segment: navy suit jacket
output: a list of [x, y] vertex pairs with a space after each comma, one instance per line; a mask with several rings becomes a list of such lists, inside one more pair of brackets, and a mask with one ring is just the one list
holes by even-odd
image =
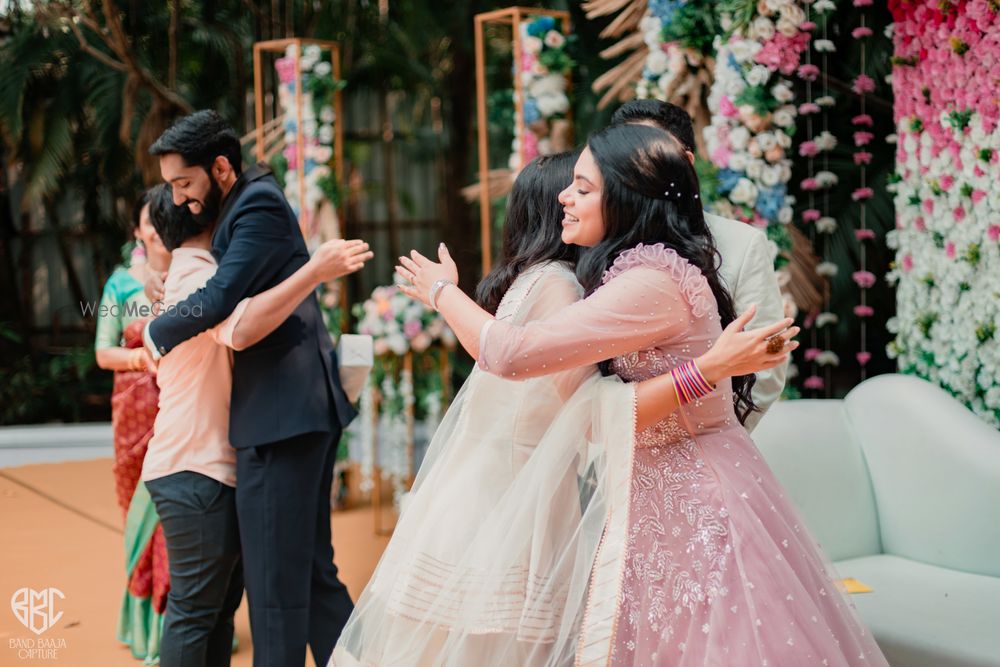
[[[284, 323], [254, 346], [234, 353], [230, 418], [230, 442], [237, 449], [272, 443], [305, 433], [340, 430], [357, 414], [341, 388], [337, 355], [322, 317], [315, 294], [310, 294]], [[305, 264], [309, 256], [296, 218], [268, 167], [258, 164], [245, 171], [227, 194], [213, 238], [212, 253], [219, 262], [218, 270], [208, 283], [176, 307], [154, 319], [148, 333], [160, 353], [164, 355], [181, 343], [221, 323], [242, 299], [272, 288]]]

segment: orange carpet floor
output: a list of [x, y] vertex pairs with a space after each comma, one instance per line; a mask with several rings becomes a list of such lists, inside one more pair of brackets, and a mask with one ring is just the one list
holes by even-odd
[[[143, 664], [115, 640], [115, 629], [125, 582], [121, 515], [116, 503], [110, 458], [89, 461], [34, 465], [0, 469], [0, 660], [0, 667], [48, 664], [82, 667], [137, 667]], [[332, 516], [333, 542], [341, 577], [355, 599], [369, 579], [389, 538], [374, 535], [374, 519], [371, 509], [335, 512]], [[50, 629], [37, 636], [18, 621], [9, 603], [15, 592], [26, 587], [38, 590], [57, 588], [65, 595], [54, 610], [63, 614]], [[236, 632], [241, 646], [231, 662], [234, 667], [251, 667], [252, 649], [245, 598], [236, 616]], [[310, 656], [306, 664], [314, 665]]]

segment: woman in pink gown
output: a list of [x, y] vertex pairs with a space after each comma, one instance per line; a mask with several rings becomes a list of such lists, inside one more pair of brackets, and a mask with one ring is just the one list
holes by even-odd
[[[738, 419], [752, 409], [749, 376], [719, 380], [714, 392], [685, 406], [622, 444], [617, 465], [627, 468], [629, 483], [610, 490], [603, 533], [593, 564], [575, 657], [576, 664], [728, 666], [887, 665], [883, 655], [830, 575], [828, 563]], [[573, 183], [559, 195], [565, 211], [563, 241], [592, 247], [579, 261], [577, 275], [588, 296], [551, 317], [518, 326], [492, 319], [452, 285], [458, 273], [445, 250], [440, 265], [415, 254], [399, 271], [412, 282], [411, 295], [426, 300], [436, 283], [436, 305], [484, 371], [503, 377], [525, 379], [595, 362], [628, 382], [652, 378], [705, 353], [734, 316], [731, 298], [718, 281], [715, 246], [703, 220], [696, 176], [680, 147], [661, 130], [635, 125], [611, 127], [592, 136], [577, 163]]]

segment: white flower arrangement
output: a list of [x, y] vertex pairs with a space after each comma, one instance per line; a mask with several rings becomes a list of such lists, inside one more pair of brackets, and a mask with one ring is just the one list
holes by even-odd
[[817, 264], [815, 271], [818, 275], [831, 278], [838, 274], [838, 266], [832, 262], [821, 262]]
[[395, 285], [374, 288], [370, 298], [355, 308], [354, 313], [358, 319], [357, 332], [373, 336], [375, 355], [393, 354], [400, 357], [410, 352], [425, 352], [434, 342], [439, 342], [449, 349], [454, 348], [456, 341], [454, 334], [440, 315], [428, 309], [420, 302], [409, 298]]
[[816, 232], [824, 234], [834, 234], [838, 228], [838, 225], [835, 218], [828, 216], [823, 216], [816, 221]]
[[512, 141], [512, 152], [508, 160], [508, 167], [515, 173], [538, 155], [554, 151], [549, 135], [552, 129], [552, 122], [568, 113], [570, 108], [568, 91], [567, 71], [571, 62], [565, 52], [567, 40], [556, 20], [548, 16], [539, 16], [520, 23], [520, 35], [521, 53], [515, 56], [516, 74], [519, 78], [524, 99], [521, 107], [524, 121], [521, 136], [515, 135]]
[[707, 102], [713, 119], [704, 132], [709, 159], [719, 170], [717, 191], [721, 197], [709, 204], [717, 213], [762, 227], [787, 224], [792, 220], [791, 202], [787, 192], [793, 164], [789, 155], [798, 112], [794, 102], [794, 87], [789, 78], [796, 72], [803, 50], [808, 47], [809, 35], [799, 27], [805, 22], [806, 14], [795, 0], [765, 0], [757, 4], [757, 15], [744, 28], [733, 33], [726, 43], [716, 37], [716, 58], [715, 79]]
[[816, 327], [821, 328], [828, 325], [836, 325], [839, 321], [839, 317], [835, 313], [829, 312], [821, 312], [817, 317], [815, 321]]

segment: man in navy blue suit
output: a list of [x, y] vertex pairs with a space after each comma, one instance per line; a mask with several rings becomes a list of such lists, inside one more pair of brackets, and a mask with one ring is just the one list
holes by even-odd
[[[238, 453], [236, 502], [256, 666], [299, 666], [304, 664], [307, 642], [317, 665], [325, 665], [354, 605], [334, 566], [330, 526], [330, 494], [335, 454], [342, 430], [356, 414], [340, 385], [337, 355], [323, 321], [315, 295], [308, 296], [282, 325], [254, 346], [234, 353], [229, 440]], [[242, 299], [274, 287], [304, 264], [309, 256], [295, 216], [268, 168], [260, 164], [243, 171], [238, 135], [213, 111], [199, 111], [183, 118], [165, 131], [149, 151], [159, 157], [162, 177], [172, 185], [175, 205], [186, 205], [196, 218], [216, 224], [211, 249], [220, 266], [207, 285], [148, 324], [144, 334], [147, 349], [155, 360], [183, 342], [221, 323]]]

